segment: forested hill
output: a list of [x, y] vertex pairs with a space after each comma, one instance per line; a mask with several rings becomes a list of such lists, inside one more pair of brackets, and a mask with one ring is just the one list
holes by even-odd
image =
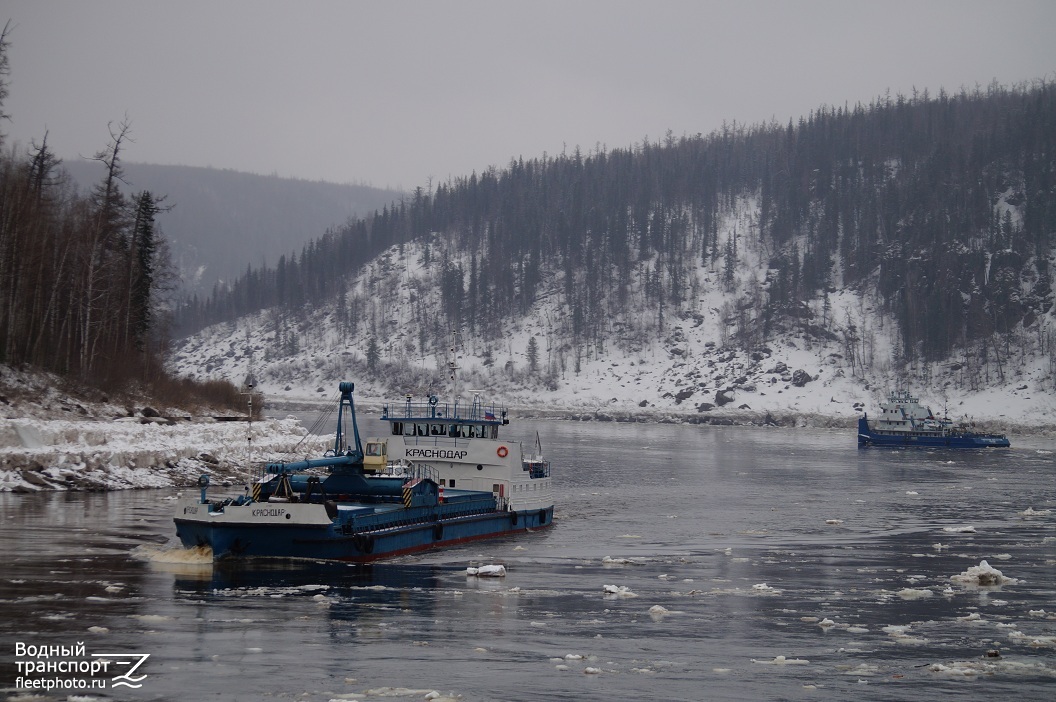
[[[364, 306], [398, 300], [377, 273], [357, 291], [349, 281], [390, 247], [416, 242], [422, 271], [405, 303], [412, 308], [413, 336], [398, 353], [423, 358], [448, 344], [452, 329], [496, 349], [511, 325], [544, 304], [557, 311], [547, 320], [548, 346], [564, 359], [599, 353], [608, 345], [634, 349], [670, 332], [677, 320], [703, 320], [713, 294], [722, 293], [715, 336], [721, 345], [751, 350], [792, 329], [843, 346], [849, 368], [877, 362], [872, 336], [880, 330], [893, 341], [881, 363], [899, 365], [955, 359], [962, 365], [990, 368], [1028, 341], [1049, 358], [1054, 337], [1052, 268], [1056, 230], [1056, 83], [1040, 82], [1029, 86], [883, 98], [855, 107], [825, 107], [789, 124], [731, 125], [709, 135], [675, 136], [629, 148], [544, 156], [440, 184], [308, 244], [299, 256], [280, 259], [275, 267], [252, 269], [223, 292], [187, 303], [177, 315], [183, 333], [271, 307], [273, 316], [296, 320], [324, 302], [334, 306], [347, 343], [363, 349], [371, 338], [391, 345], [392, 329]], [[833, 308], [832, 301], [850, 291], [858, 301], [859, 313]], [[269, 354], [283, 353], [277, 334]]]
[[[146, 190], [165, 197], [160, 206], [165, 209], [158, 222], [166, 240], [184, 292], [208, 294], [218, 282], [223, 286], [247, 271], [247, 265], [274, 265], [280, 256], [295, 251], [330, 228], [371, 213], [401, 196], [399, 192], [360, 185], [347, 185], [259, 175], [223, 169], [138, 163], [123, 163], [125, 190], [129, 193]], [[85, 193], [94, 187], [103, 172], [102, 164], [92, 160], [63, 162], [64, 168]]]

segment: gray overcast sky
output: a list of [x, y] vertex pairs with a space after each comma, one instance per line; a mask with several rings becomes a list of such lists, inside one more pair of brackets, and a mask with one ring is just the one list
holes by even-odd
[[0, 0], [0, 22], [10, 18], [10, 93], [4, 108], [11, 118], [0, 130], [24, 146], [44, 136], [66, 161], [93, 154], [108, 144], [107, 123], [130, 119], [134, 141], [124, 153], [125, 161], [204, 166], [406, 189], [510, 162], [573, 149], [618, 148], [665, 136], [711, 132], [727, 120], [751, 124], [800, 117], [819, 106], [866, 102], [886, 92], [937, 91], [1056, 78], [1056, 2], [1049, 0], [722, 1], [474, 1], [172, 0]]

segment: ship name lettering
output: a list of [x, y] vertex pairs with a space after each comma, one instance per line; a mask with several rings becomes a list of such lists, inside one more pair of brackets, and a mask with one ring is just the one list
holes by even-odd
[[468, 452], [464, 451], [440, 449], [406, 448], [406, 458], [419, 458], [450, 459], [461, 460], [465, 458]]
[[270, 508], [252, 509], [252, 516], [257, 517], [277, 517], [285, 514], [285, 509]]

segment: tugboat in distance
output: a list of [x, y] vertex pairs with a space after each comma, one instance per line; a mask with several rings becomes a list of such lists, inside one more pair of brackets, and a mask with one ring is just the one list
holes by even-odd
[[929, 407], [922, 406], [908, 391], [894, 391], [889, 396], [888, 403], [881, 403], [882, 412], [879, 418], [871, 422], [865, 414], [858, 421], [858, 448], [873, 446], [959, 448], [1010, 447], [1010, 440], [1003, 434], [977, 432], [964, 424], [956, 424], [947, 417], [937, 418]]

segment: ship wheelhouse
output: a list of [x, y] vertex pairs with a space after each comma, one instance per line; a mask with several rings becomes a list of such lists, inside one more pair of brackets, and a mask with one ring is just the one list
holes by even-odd
[[503, 406], [483, 402], [478, 394], [469, 402], [442, 403], [433, 395], [427, 401], [415, 400], [408, 394], [404, 401], [385, 405], [380, 419], [388, 424], [388, 436], [366, 439], [364, 450], [364, 469], [378, 473], [385, 472], [397, 464], [411, 464], [428, 467], [441, 487], [448, 489], [490, 490], [510, 509], [534, 509], [553, 505], [550, 475], [550, 462], [539, 455], [527, 455], [518, 441], [503, 440], [500, 429], [509, 424], [508, 412]]

